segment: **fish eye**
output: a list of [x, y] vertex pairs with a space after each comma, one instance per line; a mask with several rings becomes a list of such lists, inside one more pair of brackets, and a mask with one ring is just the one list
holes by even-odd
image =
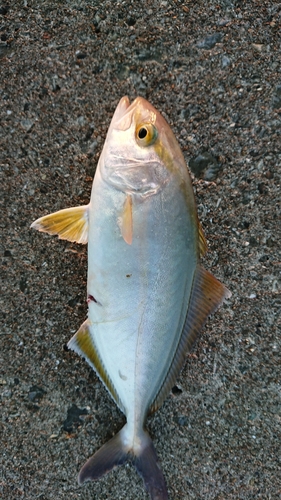
[[148, 133], [146, 128], [145, 127], [141, 127], [138, 132], [138, 138], [140, 139], [144, 139], [146, 137], [147, 133]]
[[142, 124], [137, 127], [136, 132], [136, 139], [139, 145], [142, 146], [148, 146], [152, 145], [155, 141], [157, 137], [157, 131], [153, 124], [149, 123], [145, 123], [147, 124]]

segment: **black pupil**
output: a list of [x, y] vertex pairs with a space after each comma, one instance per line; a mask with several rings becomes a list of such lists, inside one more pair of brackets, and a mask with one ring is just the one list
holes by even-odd
[[138, 134], [139, 139], [144, 139], [147, 135], [148, 131], [147, 133], [147, 129], [142, 127], [139, 131]]

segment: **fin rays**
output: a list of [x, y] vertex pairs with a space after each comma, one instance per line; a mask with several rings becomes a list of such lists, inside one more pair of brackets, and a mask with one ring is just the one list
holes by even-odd
[[199, 245], [199, 251], [200, 257], [204, 256], [208, 250], [207, 243], [203, 230], [198, 218], [198, 227]]
[[210, 273], [202, 267], [198, 266], [194, 277], [194, 281], [191, 295], [187, 310], [187, 314], [179, 343], [168, 373], [163, 383], [150, 408], [150, 412], [156, 411], [161, 405], [173, 386], [183, 364], [186, 353], [190, 350], [203, 326], [208, 317], [220, 306], [223, 301], [231, 296], [231, 292]]
[[81, 326], [74, 336], [70, 340], [67, 345], [69, 349], [74, 351], [86, 359], [86, 360], [95, 371], [106, 387], [110, 393], [116, 403], [122, 411], [124, 411], [123, 406], [119, 397], [116, 391], [112, 381], [107, 372], [105, 368], [98, 352], [94, 344], [90, 331], [89, 327], [90, 323], [88, 318]]

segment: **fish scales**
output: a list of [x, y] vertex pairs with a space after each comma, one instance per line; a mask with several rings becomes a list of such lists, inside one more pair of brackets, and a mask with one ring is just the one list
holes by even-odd
[[148, 411], [154, 411], [160, 406], [174, 384], [185, 357], [206, 319], [231, 293], [200, 265], [200, 255], [206, 251], [206, 241], [198, 221], [192, 185], [184, 159], [174, 135], [163, 117], [144, 99], [138, 98], [131, 104], [125, 96], [116, 108], [99, 161], [93, 184], [90, 202], [87, 206], [67, 209], [42, 217], [32, 224], [33, 228], [73, 241], [88, 243], [88, 318], [69, 342], [69, 347], [84, 357], [95, 370], [126, 417], [127, 422], [123, 429], [88, 460], [79, 473], [79, 482], [97, 479], [114, 467], [130, 459], [142, 477], [152, 500], [168, 500], [167, 487], [151, 440], [144, 428]]

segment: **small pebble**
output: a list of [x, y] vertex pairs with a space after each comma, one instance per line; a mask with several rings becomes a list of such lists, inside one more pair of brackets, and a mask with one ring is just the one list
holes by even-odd
[[80, 416], [82, 415], [86, 415], [88, 414], [88, 410], [84, 408], [85, 409], [81, 409], [74, 404], [67, 410], [67, 417], [63, 423], [63, 429], [67, 432], [72, 432], [73, 428], [77, 428], [78, 426], [83, 424], [83, 420], [81, 420]]
[[213, 48], [216, 44], [221, 42], [223, 38], [223, 34], [221, 33], [215, 33], [205, 37], [202, 41], [198, 42], [197, 45], [199, 48], [209, 50]]
[[218, 174], [222, 167], [221, 165], [211, 153], [207, 152], [203, 152], [196, 157], [195, 158], [191, 158], [189, 162], [189, 166], [191, 170], [197, 178], [201, 178], [207, 181], [212, 181], [217, 178]]
[[221, 65], [223, 69], [227, 67], [231, 64], [231, 59], [225, 55], [223, 55], [221, 59]]

